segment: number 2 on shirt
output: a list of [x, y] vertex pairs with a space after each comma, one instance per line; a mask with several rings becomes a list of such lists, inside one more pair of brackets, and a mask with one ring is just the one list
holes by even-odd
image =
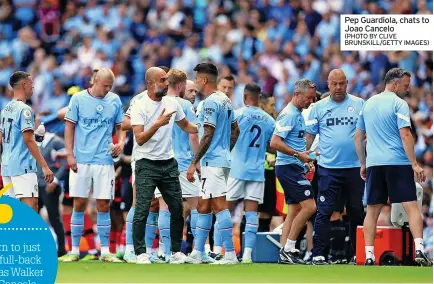
[[251, 142], [249, 146], [250, 147], [254, 147], [259, 148], [260, 146], [260, 144], [256, 144], [256, 142], [259, 138], [261, 134], [262, 130], [261, 129], [258, 125], [253, 125], [249, 131], [253, 133], [256, 128], [257, 132], [255, 136]]

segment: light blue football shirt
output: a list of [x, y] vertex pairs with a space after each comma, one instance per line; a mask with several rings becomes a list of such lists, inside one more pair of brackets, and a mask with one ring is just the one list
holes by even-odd
[[6, 177], [19, 176], [28, 173], [35, 173], [37, 170], [36, 161], [28, 149], [24, 141], [23, 133], [26, 131], [34, 131], [34, 114], [30, 106], [19, 100], [12, 99], [1, 112], [0, 124], [1, 122], [0, 130], [2, 133], [2, 153], [1, 174]]
[[[306, 151], [306, 140], [305, 136], [306, 130], [305, 121], [300, 110], [295, 107], [292, 103], [289, 103], [279, 114], [276, 121], [276, 126], [273, 134], [278, 136], [284, 139], [284, 143], [294, 150], [298, 152], [302, 152]], [[299, 159], [292, 156], [287, 155], [281, 152], [277, 151], [276, 165], [281, 165], [296, 164], [307, 170], [304, 164]]]
[[112, 135], [114, 130], [114, 126], [122, 123], [123, 115], [123, 110], [121, 101], [118, 95], [110, 92], [103, 98], [98, 98], [91, 95], [86, 89], [72, 96], [65, 119], [66, 120], [75, 123], [74, 149], [74, 153], [77, 163], [82, 164], [87, 164], [110, 165], [114, 163], [109, 148], [109, 144], [113, 143]]
[[230, 150], [231, 124], [236, 121], [231, 101], [225, 94], [219, 91], [217, 91], [210, 95], [198, 105], [197, 116], [197, 123], [199, 130], [199, 139], [202, 139], [204, 132], [204, 124], [209, 125], [215, 128], [213, 138], [211, 144], [201, 160], [201, 166], [220, 167], [230, 168], [231, 161]]
[[402, 127], [411, 127], [409, 106], [404, 100], [398, 97], [395, 93], [389, 92], [384, 92], [368, 99], [363, 108], [358, 119], [357, 128], [363, 131], [367, 134], [367, 156], [366, 167], [386, 165], [409, 165], [411, 164], [405, 152], [399, 131]]
[[315, 103], [310, 113], [306, 122], [306, 132], [316, 135], [319, 134], [319, 147], [318, 151], [322, 154], [318, 158], [318, 165], [327, 168], [353, 168], [360, 167], [360, 163], [355, 149], [354, 138], [358, 118], [364, 102], [361, 98], [348, 94], [344, 101], [340, 103], [333, 101], [330, 96]]
[[275, 122], [273, 118], [259, 107], [251, 106], [247, 106], [235, 111], [235, 115], [240, 129], [240, 134], [236, 143], [231, 153], [231, 167], [230, 176], [235, 179], [250, 181], [264, 181], [264, 163], [266, 156], [266, 151], [274, 130]]
[[[194, 155], [190, 141], [189, 137], [189, 133], [184, 131], [176, 124], [175, 124], [172, 131], [172, 146], [174, 153], [175, 158], [178, 163], [178, 170], [181, 172], [187, 171], [194, 157]], [[193, 106], [190, 102], [184, 99], [179, 97], [174, 97], [180, 105], [185, 114], [187, 120], [194, 123], [196, 119], [194, 111]]]

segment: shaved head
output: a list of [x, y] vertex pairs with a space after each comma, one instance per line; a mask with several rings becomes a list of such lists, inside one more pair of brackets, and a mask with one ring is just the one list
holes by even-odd
[[150, 67], [146, 72], [145, 74], [146, 82], [153, 81], [154, 81], [163, 74], [166, 74], [166, 72], [162, 69], [158, 67]]
[[158, 67], [151, 67], [146, 71], [145, 75], [145, 79], [148, 92], [148, 96], [152, 99], [156, 99], [154, 100], [159, 101], [166, 95], [167, 95], [168, 87], [168, 77], [165, 71], [162, 69]]
[[345, 73], [340, 69], [334, 69], [329, 73], [328, 80], [329, 81], [333, 79], [341, 79], [346, 81], [347, 80], [346, 77]]
[[196, 95], [198, 94], [198, 88], [196, 84], [192, 81], [187, 79], [186, 88], [185, 94], [183, 98], [189, 101], [193, 104], [194, 104]]
[[336, 102], [340, 102], [344, 101], [347, 95], [347, 79], [345, 73], [340, 69], [334, 69], [329, 73], [328, 80], [328, 85], [330, 92], [331, 99]]

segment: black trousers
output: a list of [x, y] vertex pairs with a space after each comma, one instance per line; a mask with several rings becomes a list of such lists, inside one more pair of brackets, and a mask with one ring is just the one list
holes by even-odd
[[62, 219], [60, 215], [59, 206], [59, 198], [61, 193], [61, 189], [58, 185], [53, 192], [47, 193], [44, 186], [39, 186], [39, 192], [38, 205], [40, 210], [45, 204], [48, 215], [49, 221], [55, 232], [57, 236], [58, 248], [59, 255], [66, 252], [65, 247], [65, 234]]
[[313, 256], [324, 256], [324, 250], [329, 244], [330, 239], [329, 235], [331, 226], [330, 219], [333, 211], [340, 211], [337, 205], [341, 202], [341, 206], [345, 205], [350, 222], [350, 238], [354, 254], [356, 250], [356, 234], [357, 226], [363, 224], [364, 216], [363, 201], [364, 187], [364, 182], [360, 176], [360, 168], [330, 169], [319, 166], [318, 173], [319, 177], [318, 186], [317, 209], [317, 215], [315, 220], [313, 242]]
[[155, 190], [157, 187], [160, 191], [164, 200], [168, 206], [171, 214], [171, 219], [170, 223], [171, 229], [171, 252], [179, 252], [181, 248], [184, 221], [183, 214], [183, 206], [182, 193], [179, 178], [178, 164], [175, 159], [156, 161], [146, 159], [142, 159], [137, 161], [135, 165], [136, 201], [135, 213], [133, 220], [133, 242], [136, 256], [146, 252], [145, 239], [145, 230], [151, 202]]

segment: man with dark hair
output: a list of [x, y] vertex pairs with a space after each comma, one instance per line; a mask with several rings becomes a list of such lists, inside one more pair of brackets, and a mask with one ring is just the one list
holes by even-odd
[[276, 127], [271, 140], [270, 146], [277, 150], [276, 171], [276, 175], [284, 191], [286, 203], [288, 204], [288, 213], [283, 226], [282, 237], [282, 241], [286, 239], [286, 243], [279, 253], [279, 263], [291, 264], [305, 263], [300, 259], [299, 252], [295, 247], [296, 241], [300, 232], [311, 216], [315, 213], [316, 209], [312, 187], [305, 175], [308, 170], [306, 164], [315, 161], [309, 155], [311, 151], [306, 151], [305, 135], [306, 131], [305, 123], [301, 112], [313, 102], [316, 96], [316, 87], [310, 80], [304, 79], [300, 79], [295, 83], [294, 94], [290, 103], [282, 110], [277, 119], [276, 123]]
[[186, 261], [190, 263], [198, 264], [209, 259], [205, 252], [204, 246], [212, 223], [211, 209], [215, 212], [226, 253], [225, 257], [216, 263], [221, 264], [233, 264], [238, 263], [235, 253], [232, 237], [232, 223], [231, 216], [226, 204], [227, 180], [230, 169], [230, 153], [236, 142], [239, 134], [239, 130], [231, 102], [228, 97], [217, 89], [217, 80], [218, 72], [215, 65], [208, 63], [200, 63], [194, 69], [195, 73], [195, 82], [199, 90], [204, 93], [206, 99], [199, 104], [197, 114], [197, 122], [199, 129], [200, 143], [194, 158], [187, 171], [187, 178], [190, 182], [194, 182], [194, 174], [198, 163], [200, 162], [202, 183], [198, 208], [199, 215], [196, 228], [195, 248]]
[[16, 198], [28, 205], [36, 211], [38, 211], [38, 198], [37, 163], [41, 166], [44, 177], [44, 181], [50, 184], [53, 182], [54, 176], [43, 156], [42, 156], [34, 138], [34, 114], [31, 108], [24, 103], [31, 98], [33, 94], [33, 81], [29, 73], [21, 71], [16, 71], [10, 78], [9, 83], [13, 90], [13, 98], [4, 108], [1, 112], [0, 129], [0, 140], [2, 156], [1, 157], [1, 172], [3, 181], [3, 185], [11, 184], [12, 186], [6, 194]]
[[159, 66], [157, 67], [163, 70], [167, 73], [170, 71], [170, 68], [166, 66]]
[[229, 209], [234, 210], [234, 203], [240, 199], [244, 199], [244, 208], [246, 219], [244, 250], [242, 261], [244, 263], [252, 263], [252, 258], [251, 254], [256, 242], [256, 234], [258, 230], [258, 204], [263, 203], [264, 195], [264, 161], [274, 128], [275, 122], [273, 118], [259, 107], [259, 100], [261, 89], [259, 85], [252, 83], [246, 85], [244, 89], [244, 103], [246, 107], [236, 110], [235, 114], [240, 130], [240, 135], [236, 143], [232, 152], [231, 169], [228, 181], [228, 190], [226, 197]]
[[[324, 253], [330, 242], [330, 228], [337, 240], [343, 227], [340, 217], [345, 203], [350, 222], [350, 237], [354, 254], [356, 249], [356, 234], [357, 226], [363, 223], [363, 206], [362, 201], [364, 190], [364, 183], [359, 174], [360, 170], [360, 163], [357, 156], [353, 141], [358, 115], [364, 104], [363, 100], [347, 93], [347, 79], [345, 73], [339, 69], [333, 69], [328, 76], [328, 86], [330, 90], [330, 96], [314, 104], [306, 122], [307, 130], [307, 149], [311, 148], [317, 134], [321, 134], [318, 145], [320, 154], [318, 158], [318, 172], [319, 180], [317, 198], [317, 206], [318, 210], [315, 220], [313, 242], [313, 257], [312, 264], [317, 265], [327, 264]], [[335, 264], [337, 260], [345, 259], [344, 248], [340, 253], [331, 251], [329, 261]], [[333, 212], [339, 212], [334, 217], [330, 223]], [[339, 202], [341, 198], [346, 202]]]
[[[423, 168], [418, 165], [414, 150], [414, 140], [410, 128], [410, 112], [408, 104], [402, 98], [409, 94], [411, 73], [401, 68], [393, 68], [387, 72], [384, 80], [386, 85], [384, 92], [370, 98], [365, 104], [360, 114], [355, 135], [355, 145], [361, 166], [360, 173], [362, 179], [366, 180], [367, 212], [363, 225], [364, 231], [366, 258], [365, 265], [375, 265], [374, 245], [377, 221], [383, 205], [387, 203], [389, 197], [390, 203], [402, 203], [408, 217], [410, 229], [413, 236], [416, 252], [415, 261], [422, 266], [432, 266], [431, 262], [424, 253], [423, 226], [421, 215], [417, 202], [415, 182], [424, 182], [426, 177]], [[365, 135], [367, 135], [367, 144], [365, 153]]]
[[218, 78], [217, 83], [217, 89], [222, 92], [226, 94], [231, 100], [232, 98], [235, 86], [235, 77], [232, 75], [228, 75], [226, 76], [222, 76]]
[[[64, 226], [61, 218], [59, 204], [59, 198], [62, 192], [62, 190], [60, 182], [67, 177], [66, 163], [66, 159], [61, 159], [59, 164], [58, 160], [53, 157], [53, 153], [62, 152], [65, 150], [64, 140], [53, 133], [47, 131], [39, 148], [42, 155], [51, 169], [55, 172], [52, 183], [46, 183], [44, 179], [44, 174], [40, 166], [37, 165], [38, 169], [37, 173], [39, 193], [39, 210], [45, 206], [48, 214], [49, 221], [57, 237], [58, 251], [58, 257], [61, 257], [66, 254]], [[40, 126], [40, 120], [38, 116], [36, 118], [36, 125]]]
[[[258, 209], [259, 215], [258, 232], [269, 232], [271, 223], [275, 223], [277, 219], [281, 223], [284, 219], [277, 213], [276, 206], [277, 199], [276, 192], [276, 180], [274, 167], [276, 159], [276, 153], [271, 153], [268, 150], [266, 154], [264, 175], [265, 179], [264, 190], [264, 199], [262, 204], [259, 204]], [[274, 119], [276, 119], [277, 115], [275, 108], [275, 101], [274, 97], [266, 93], [261, 93], [259, 100], [259, 107], [267, 113]]]

